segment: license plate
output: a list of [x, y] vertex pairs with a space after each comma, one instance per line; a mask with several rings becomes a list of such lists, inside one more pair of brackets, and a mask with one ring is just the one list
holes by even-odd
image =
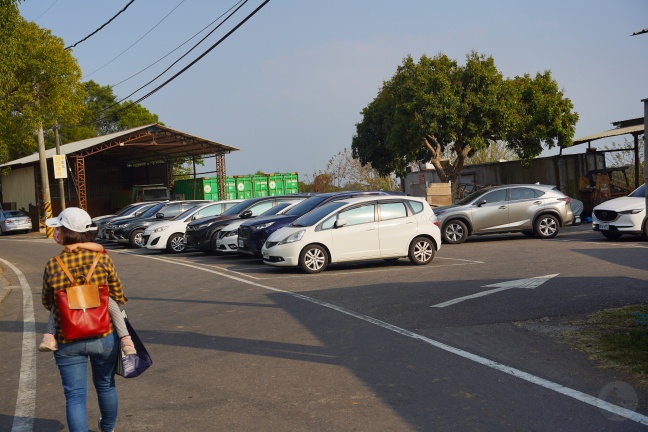
[[244, 241], [240, 239], [238, 241], [238, 246], [239, 248], [243, 248], [244, 244]]
[[602, 230], [607, 230], [605, 231], [609, 230], [609, 223], [599, 223], [599, 229]]

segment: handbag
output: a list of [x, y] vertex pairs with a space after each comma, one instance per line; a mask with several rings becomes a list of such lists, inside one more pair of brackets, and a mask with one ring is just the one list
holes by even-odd
[[55, 295], [59, 312], [61, 331], [65, 339], [74, 340], [98, 337], [110, 332], [110, 326], [111, 322], [108, 310], [109, 290], [107, 285], [98, 285], [88, 283], [101, 255], [97, 254], [90, 269], [85, 277], [86, 284], [79, 286], [63, 261], [58, 256], [54, 257], [72, 283], [70, 287], [57, 291]]
[[146, 371], [152, 364], [152, 360], [149, 354], [141, 340], [133, 328], [129, 321], [125, 311], [122, 311], [127, 329], [132, 340], [136, 350], [136, 354], [125, 355], [121, 349], [119, 350], [118, 355], [116, 369], [116, 374], [126, 378], [132, 378], [137, 377]]

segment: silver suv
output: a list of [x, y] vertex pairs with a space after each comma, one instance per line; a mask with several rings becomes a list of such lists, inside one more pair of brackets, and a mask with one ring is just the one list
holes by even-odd
[[457, 204], [433, 208], [438, 218], [443, 241], [447, 243], [456, 244], [464, 242], [469, 235], [478, 235], [496, 233], [520, 232], [529, 237], [536, 236], [543, 239], [553, 238], [558, 234], [560, 227], [573, 224], [574, 214], [570, 205], [571, 199], [553, 186], [536, 184], [519, 184], [488, 187], [479, 190], [461, 200]]

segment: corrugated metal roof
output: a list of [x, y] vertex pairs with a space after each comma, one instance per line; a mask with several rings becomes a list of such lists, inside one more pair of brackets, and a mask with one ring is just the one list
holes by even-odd
[[615, 128], [610, 130], [587, 136], [573, 140], [573, 144], [575, 145], [589, 142], [608, 137], [621, 135], [628, 134], [640, 133], [644, 131], [644, 125], [636, 125], [619, 128]]
[[[151, 124], [67, 144], [61, 146], [61, 154], [72, 156], [83, 156], [96, 155], [100, 157], [105, 156], [121, 162], [134, 164], [141, 163], [158, 162], [164, 160], [185, 158], [193, 156], [200, 157], [209, 155], [230, 153], [239, 149], [174, 130], [158, 124]], [[39, 161], [39, 153], [37, 152], [31, 155], [0, 165], [2, 167], [33, 164]], [[46, 150], [46, 158], [50, 160], [56, 153], [56, 148]]]

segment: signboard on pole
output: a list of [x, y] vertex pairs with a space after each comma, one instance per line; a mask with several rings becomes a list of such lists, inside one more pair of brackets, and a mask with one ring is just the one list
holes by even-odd
[[67, 168], [65, 155], [53, 155], [54, 177], [57, 179], [63, 179], [67, 178]]

